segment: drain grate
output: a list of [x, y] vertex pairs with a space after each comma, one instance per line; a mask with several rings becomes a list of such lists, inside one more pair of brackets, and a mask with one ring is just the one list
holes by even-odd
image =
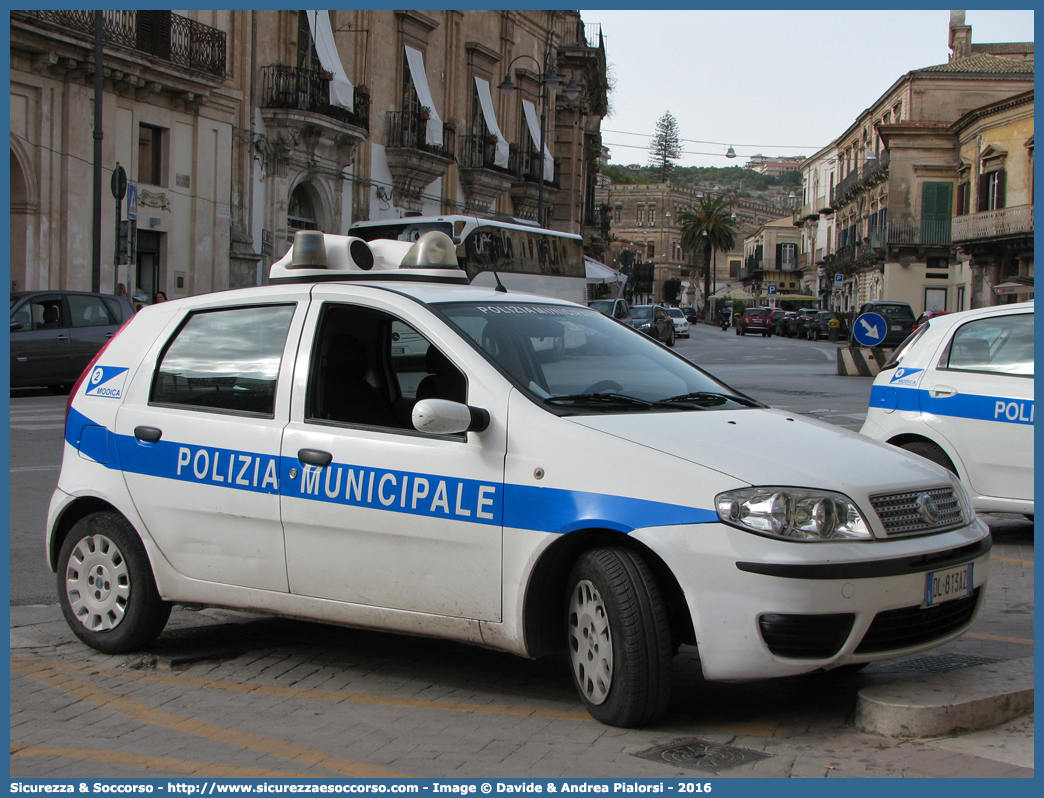
[[713, 743], [697, 739], [684, 739], [634, 754], [634, 756], [683, 768], [707, 771], [717, 771], [731, 768], [768, 758], [770, 755], [757, 751]]
[[912, 671], [925, 674], [932, 674], [943, 673], [963, 668], [992, 664], [1003, 660], [993, 658], [944, 652], [942, 653], [921, 656], [897, 662], [889, 663], [889, 669], [908, 671]]

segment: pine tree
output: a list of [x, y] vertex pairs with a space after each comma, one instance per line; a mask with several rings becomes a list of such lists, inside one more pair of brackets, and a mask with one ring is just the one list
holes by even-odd
[[678, 132], [677, 120], [668, 110], [658, 121], [656, 125], [656, 133], [650, 147], [650, 165], [658, 170], [660, 182], [666, 182], [671, 176], [675, 166], [673, 162], [681, 157], [681, 147]]

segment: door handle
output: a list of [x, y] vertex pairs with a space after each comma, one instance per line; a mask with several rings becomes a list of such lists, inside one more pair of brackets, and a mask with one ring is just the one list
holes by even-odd
[[154, 443], [160, 441], [163, 432], [158, 428], [146, 426], [137, 426], [134, 430], [134, 435], [137, 440], [144, 442]]
[[108, 339], [111, 339], [114, 334], [113, 332], [108, 332], [105, 337]]
[[55, 340], [61, 341], [65, 341], [69, 340], [69, 337], [65, 335], [57, 335]]
[[933, 398], [948, 398], [957, 395], [958, 391], [956, 389], [949, 386], [939, 385], [940, 386], [935, 386], [928, 391]]
[[300, 462], [322, 468], [328, 465], [332, 462], [332, 454], [324, 451], [313, 449], [300, 449], [298, 453], [298, 458]]

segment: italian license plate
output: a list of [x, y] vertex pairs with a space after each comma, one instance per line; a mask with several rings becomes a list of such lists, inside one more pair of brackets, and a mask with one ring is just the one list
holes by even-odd
[[973, 572], [974, 563], [970, 563], [959, 567], [927, 573], [925, 587], [925, 606], [933, 606], [949, 600], [971, 595], [974, 587]]
[[891, 325], [890, 329], [893, 331], [901, 331], [902, 329], [902, 325]]
[[391, 354], [396, 355], [400, 355], [405, 354], [405, 347], [391, 347]]

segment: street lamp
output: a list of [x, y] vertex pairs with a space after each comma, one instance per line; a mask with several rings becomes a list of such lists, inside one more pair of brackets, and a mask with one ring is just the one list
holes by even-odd
[[[527, 58], [533, 61], [541, 70], [540, 82], [541, 86], [539, 98], [541, 102], [540, 129], [538, 187], [538, 205], [537, 216], [539, 225], [544, 228], [543, 208], [544, 160], [546, 117], [546, 109], [551, 89], [557, 89], [563, 81], [555, 69], [551, 49], [544, 50], [542, 63], [532, 56], [527, 54], [516, 56], [508, 65], [505, 78], [497, 88], [509, 94], [519, 87], [511, 80], [511, 66], [520, 59]], [[569, 100], [573, 100], [581, 93], [581, 88], [572, 77], [563, 92]]]

